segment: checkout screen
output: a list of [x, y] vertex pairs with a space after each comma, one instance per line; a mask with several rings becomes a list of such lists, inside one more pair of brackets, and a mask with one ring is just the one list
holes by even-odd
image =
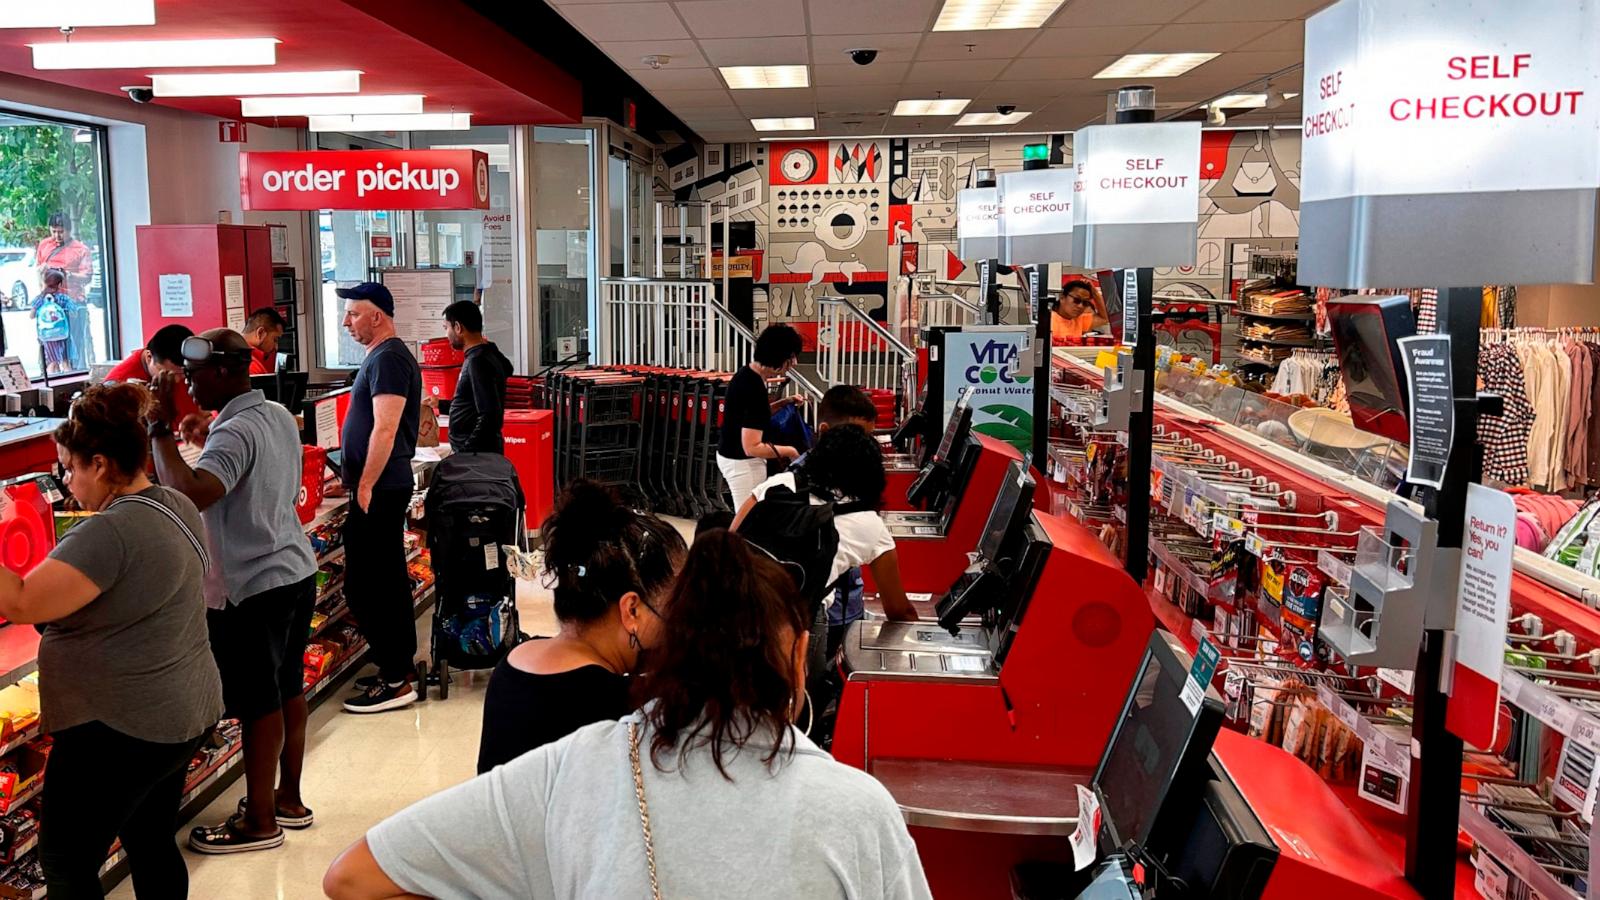
[[1116, 731], [1099, 779], [1106, 820], [1120, 845], [1145, 841], [1148, 829], [1164, 799], [1193, 731], [1195, 717], [1180, 699], [1185, 672], [1165, 672], [1157, 655], [1148, 653], [1135, 695]]

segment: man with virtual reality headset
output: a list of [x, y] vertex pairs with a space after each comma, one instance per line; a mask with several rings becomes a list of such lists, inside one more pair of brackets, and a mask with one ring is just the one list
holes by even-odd
[[[151, 386], [155, 401], [147, 417], [153, 457], [161, 484], [185, 494], [199, 508], [206, 527], [212, 564], [205, 583], [211, 648], [221, 674], [227, 713], [241, 720], [247, 793], [238, 813], [219, 825], [193, 828], [188, 844], [198, 853], [227, 854], [282, 846], [285, 828], [305, 828], [312, 823], [312, 812], [301, 802], [300, 785], [308, 710], [303, 688], [303, 661], [315, 599], [316, 562], [294, 509], [301, 478], [301, 442], [293, 415], [250, 385], [251, 348], [242, 335], [227, 329], [214, 329], [181, 341], [182, 375], [169, 371], [156, 372]], [[202, 409], [217, 412], [202, 453], [192, 469], [180, 455], [170, 426], [185, 376], [189, 394]]]

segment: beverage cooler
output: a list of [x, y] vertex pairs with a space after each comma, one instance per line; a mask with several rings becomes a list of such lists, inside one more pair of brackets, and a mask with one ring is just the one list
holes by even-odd
[[143, 334], [147, 337], [167, 324], [182, 324], [199, 333], [211, 328], [228, 327], [241, 331], [251, 310], [274, 305], [274, 268], [271, 261], [270, 235], [268, 226], [211, 224], [203, 225], [149, 225], [137, 227], [140, 298]]

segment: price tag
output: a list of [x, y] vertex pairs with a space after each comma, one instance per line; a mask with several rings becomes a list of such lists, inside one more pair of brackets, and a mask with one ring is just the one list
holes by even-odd
[[1165, 568], [1157, 568], [1154, 578], [1155, 589], [1158, 594], [1167, 595], [1167, 574]]
[[1398, 689], [1407, 694], [1412, 694], [1414, 690], [1414, 672], [1390, 668], [1378, 668], [1377, 673], [1380, 680]]
[[1484, 900], [1508, 900], [1510, 875], [1499, 863], [1486, 853], [1479, 853], [1474, 886]]
[[491, 571], [499, 568], [500, 557], [498, 544], [491, 542], [484, 545], [484, 559], [485, 569]]
[[1197, 714], [1204, 699], [1206, 689], [1213, 677], [1220, 659], [1220, 650], [1207, 638], [1198, 644], [1189, 675], [1180, 693], [1180, 698], [1191, 713]]
[[1389, 763], [1371, 742], [1367, 742], [1363, 748], [1358, 796], [1394, 812], [1404, 813], [1407, 791], [1407, 776]]
[[1081, 871], [1093, 863], [1097, 855], [1097, 839], [1101, 824], [1101, 812], [1095, 793], [1088, 787], [1080, 783], [1076, 787], [1078, 802], [1078, 823], [1070, 837], [1074, 860], [1075, 870]]
[[1264, 557], [1266, 552], [1266, 545], [1259, 533], [1252, 533], [1245, 537], [1244, 546], [1245, 550], [1250, 554], [1257, 557]]
[[1214, 513], [1212, 521], [1212, 527], [1214, 532], [1236, 539], [1244, 535], [1246, 531], [1246, 523], [1222, 513]]

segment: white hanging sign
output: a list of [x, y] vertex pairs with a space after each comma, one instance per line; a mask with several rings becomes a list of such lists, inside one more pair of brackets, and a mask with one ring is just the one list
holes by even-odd
[[1000, 213], [997, 187], [984, 188], [972, 188], [959, 191], [957, 199], [957, 230], [958, 254], [961, 259], [968, 261], [998, 257], [1000, 250]]
[[1306, 202], [1349, 197], [1581, 189], [1600, 185], [1600, 52], [1600, 3], [1590, 0], [1441, 0], [1424, 4], [1408, 0], [1344, 0], [1307, 19], [1303, 92], [1301, 197]]
[[1181, 223], [1197, 223], [1201, 127], [1199, 122], [1164, 123], [1086, 126], [1075, 133], [1073, 144], [1075, 183], [1074, 227], [1101, 225]]
[[1005, 173], [998, 177], [998, 197], [1000, 205], [999, 227], [1003, 245], [1003, 261], [1012, 265], [1068, 261], [1071, 256], [1071, 234], [1073, 226], [1073, 174], [1071, 169], [1057, 168]]

